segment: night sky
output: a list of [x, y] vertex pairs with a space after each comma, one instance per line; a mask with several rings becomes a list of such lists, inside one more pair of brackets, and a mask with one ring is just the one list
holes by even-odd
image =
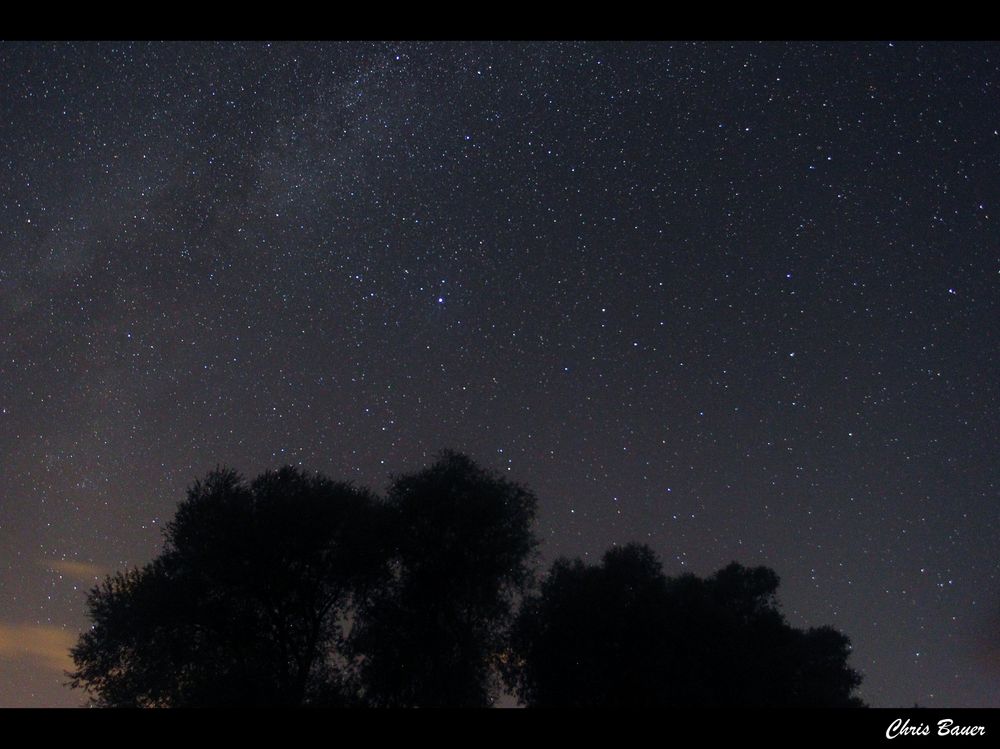
[[794, 626], [833, 625], [851, 636], [864, 699], [875, 706], [1000, 706], [1000, 441], [998, 355], [1000, 252], [1000, 46], [974, 43], [230, 43], [0, 43], [0, 706], [70, 706], [86, 697], [63, 686], [66, 651], [86, 624], [85, 593], [103, 574], [151, 560], [186, 486], [220, 463], [252, 476], [283, 464], [300, 465], [383, 491], [391, 474], [419, 469], [444, 447], [460, 450], [537, 492], [543, 569], [560, 554], [596, 561], [611, 544], [644, 541], [660, 555], [667, 573], [710, 574], [732, 560], [776, 569], [785, 613]]

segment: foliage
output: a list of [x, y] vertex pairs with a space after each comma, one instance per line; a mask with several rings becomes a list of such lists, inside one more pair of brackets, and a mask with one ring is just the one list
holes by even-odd
[[236, 472], [219, 468], [191, 487], [165, 531], [164, 551], [146, 566], [110, 576], [88, 594], [91, 627], [73, 649], [72, 686], [88, 690], [95, 704], [105, 706], [313, 705], [428, 706], [487, 706], [494, 703], [503, 682], [528, 706], [853, 706], [860, 676], [848, 666], [850, 640], [829, 627], [801, 631], [787, 624], [777, 601], [778, 576], [771, 569], [731, 564], [705, 580], [690, 574], [668, 579], [652, 549], [639, 545], [611, 548], [597, 566], [559, 559], [538, 588], [534, 581], [536, 497], [528, 490], [480, 467], [465, 455], [446, 451], [428, 468], [394, 478], [384, 501], [363, 489], [287, 466], [246, 483]]
[[381, 513], [373, 497], [365, 491], [288, 467], [261, 475], [248, 486], [234, 471], [218, 470], [193, 486], [167, 528], [164, 552], [146, 567], [110, 577], [87, 596], [92, 626], [72, 651], [77, 670], [71, 674], [73, 686], [85, 686], [101, 705], [118, 706], [244, 704], [301, 704], [336, 701], [346, 676], [344, 618], [351, 605], [387, 574], [380, 538]]
[[396, 532], [393, 560], [396, 576], [363, 607], [355, 650], [364, 656], [362, 671], [366, 700], [372, 704], [395, 706], [485, 706], [492, 703], [498, 690], [494, 660], [504, 647], [506, 631], [518, 597], [531, 579], [531, 560], [536, 544], [532, 531], [537, 499], [527, 490], [479, 467], [464, 455], [447, 452], [434, 466], [418, 473], [397, 478], [389, 491], [388, 506]]
[[514, 629], [512, 658], [505, 674], [521, 700], [529, 706], [640, 706], [679, 707], [854, 706], [862, 704], [852, 694], [861, 677], [847, 666], [849, 639], [829, 627], [802, 631], [789, 626], [777, 606], [778, 576], [765, 567], [749, 569], [734, 563], [705, 580], [689, 575], [668, 579], [650, 548], [634, 545], [610, 550], [598, 567], [560, 560], [553, 567], [540, 592], [525, 603]]

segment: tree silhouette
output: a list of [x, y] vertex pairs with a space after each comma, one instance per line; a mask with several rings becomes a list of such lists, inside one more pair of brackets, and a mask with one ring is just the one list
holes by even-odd
[[362, 656], [361, 680], [366, 703], [384, 706], [487, 706], [495, 699], [499, 684], [496, 662], [504, 647], [507, 630], [517, 598], [531, 578], [531, 558], [537, 543], [531, 531], [538, 501], [531, 492], [475, 465], [467, 456], [445, 451], [435, 465], [417, 473], [396, 478], [387, 496], [394, 530], [393, 579], [362, 605], [353, 651]]
[[164, 552], [146, 567], [111, 576], [88, 594], [88, 607], [93, 626], [71, 651], [76, 667], [70, 684], [88, 689], [99, 706], [271, 705], [336, 704], [344, 699], [345, 681], [350, 674], [344, 655], [346, 614], [387, 572], [380, 509], [369, 492], [288, 467], [259, 476], [248, 487], [234, 471], [217, 470], [191, 488], [167, 529]]
[[522, 702], [530, 706], [649, 706], [668, 707], [715, 706], [857, 706], [862, 703], [852, 694], [861, 677], [846, 665], [851, 646], [847, 637], [827, 627], [802, 631], [789, 626], [780, 612], [775, 595], [779, 580], [772, 570], [761, 567], [749, 569], [733, 563], [705, 581], [690, 574], [671, 579], [664, 576], [659, 562], [649, 547], [634, 545], [609, 550], [598, 567], [562, 560], [554, 564], [538, 595], [526, 600], [514, 627], [511, 656], [504, 674]]
[[75, 665], [70, 684], [88, 690], [95, 705], [106, 706], [316, 705], [429, 706], [487, 706], [495, 702], [502, 680], [529, 706], [860, 706], [853, 694], [861, 679], [848, 665], [850, 640], [831, 628], [800, 630], [789, 626], [777, 606], [778, 577], [771, 569], [730, 565], [709, 578], [666, 577], [653, 550], [639, 544], [608, 550], [599, 566], [559, 559], [538, 589], [533, 588], [535, 495], [460, 454], [445, 451], [431, 467], [394, 478], [384, 501], [363, 489], [289, 467], [265, 473], [248, 483], [232, 470], [216, 470], [191, 487], [166, 528], [164, 551], [146, 566], [109, 576], [87, 595], [92, 626], [71, 650]]

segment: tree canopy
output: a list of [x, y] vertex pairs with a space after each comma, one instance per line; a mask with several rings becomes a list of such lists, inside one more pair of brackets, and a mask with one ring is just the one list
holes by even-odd
[[389, 706], [488, 706], [499, 692], [495, 663], [504, 646], [506, 630], [517, 599], [531, 579], [531, 563], [536, 544], [532, 530], [537, 501], [531, 492], [475, 465], [467, 456], [448, 452], [432, 468], [395, 479], [386, 500], [395, 533], [392, 561], [396, 575], [361, 608], [355, 651], [363, 655], [362, 682], [368, 703]]
[[851, 646], [845, 636], [828, 627], [803, 631], [790, 627], [779, 610], [776, 595], [779, 579], [768, 567], [746, 568], [734, 562], [706, 580], [689, 574], [670, 579], [663, 574], [659, 560], [648, 546], [631, 545], [608, 550], [600, 565], [587, 566], [580, 561], [557, 560], [538, 594], [525, 602], [514, 628], [511, 665], [507, 670], [509, 681], [523, 703], [529, 706], [785, 707], [798, 706], [860, 706], [853, 692], [861, 677], [846, 665]]
[[385, 501], [362, 489], [290, 467], [261, 475], [248, 485], [235, 471], [218, 470], [193, 486], [166, 530], [164, 552], [143, 568], [110, 576], [87, 596], [92, 629], [82, 635], [72, 654], [77, 669], [70, 674], [72, 686], [88, 689], [97, 705], [121, 706], [386, 704], [395, 705], [489, 704], [498, 691], [494, 660], [516, 597], [530, 577], [535, 499], [530, 492], [483, 469], [464, 455], [445, 451], [431, 468], [395, 478]]
[[88, 605], [93, 625], [71, 652], [78, 670], [71, 674], [73, 686], [84, 686], [96, 695], [98, 704], [116, 706], [244, 704], [292, 704], [338, 701], [344, 682], [344, 620], [352, 603], [387, 573], [380, 531], [380, 509], [370, 492], [288, 467], [261, 475], [248, 485], [232, 470], [218, 470], [193, 486], [166, 530], [164, 552], [145, 567], [112, 576], [89, 594]]
[[538, 544], [532, 531], [538, 503], [533, 493], [458, 453], [445, 452], [428, 468], [393, 478], [384, 499], [367, 490], [292, 467], [267, 472], [248, 482], [232, 470], [218, 469], [191, 487], [166, 528], [163, 552], [145, 566], [111, 575], [87, 595], [91, 625], [72, 650], [71, 685], [88, 690], [94, 704], [105, 706], [311, 705], [328, 706], [489, 706], [505, 686], [527, 706], [853, 706], [860, 676], [848, 666], [850, 640], [829, 627], [801, 631], [787, 624], [777, 602], [778, 575], [766, 567], [748, 568], [734, 563], [704, 580], [691, 575], [668, 578], [651, 548], [635, 545], [611, 548], [598, 566], [560, 559], [539, 584], [534, 572]]

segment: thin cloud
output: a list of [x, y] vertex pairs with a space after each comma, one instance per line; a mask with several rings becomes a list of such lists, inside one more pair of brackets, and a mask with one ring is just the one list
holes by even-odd
[[97, 582], [107, 574], [108, 570], [98, 565], [74, 560], [60, 559], [45, 559], [42, 563], [45, 567], [74, 580], [89, 583]]
[[60, 673], [72, 668], [73, 664], [68, 650], [76, 643], [76, 635], [69, 631], [60, 627], [51, 625], [11, 624], [0, 624], [0, 658], [29, 661], [46, 669]]

